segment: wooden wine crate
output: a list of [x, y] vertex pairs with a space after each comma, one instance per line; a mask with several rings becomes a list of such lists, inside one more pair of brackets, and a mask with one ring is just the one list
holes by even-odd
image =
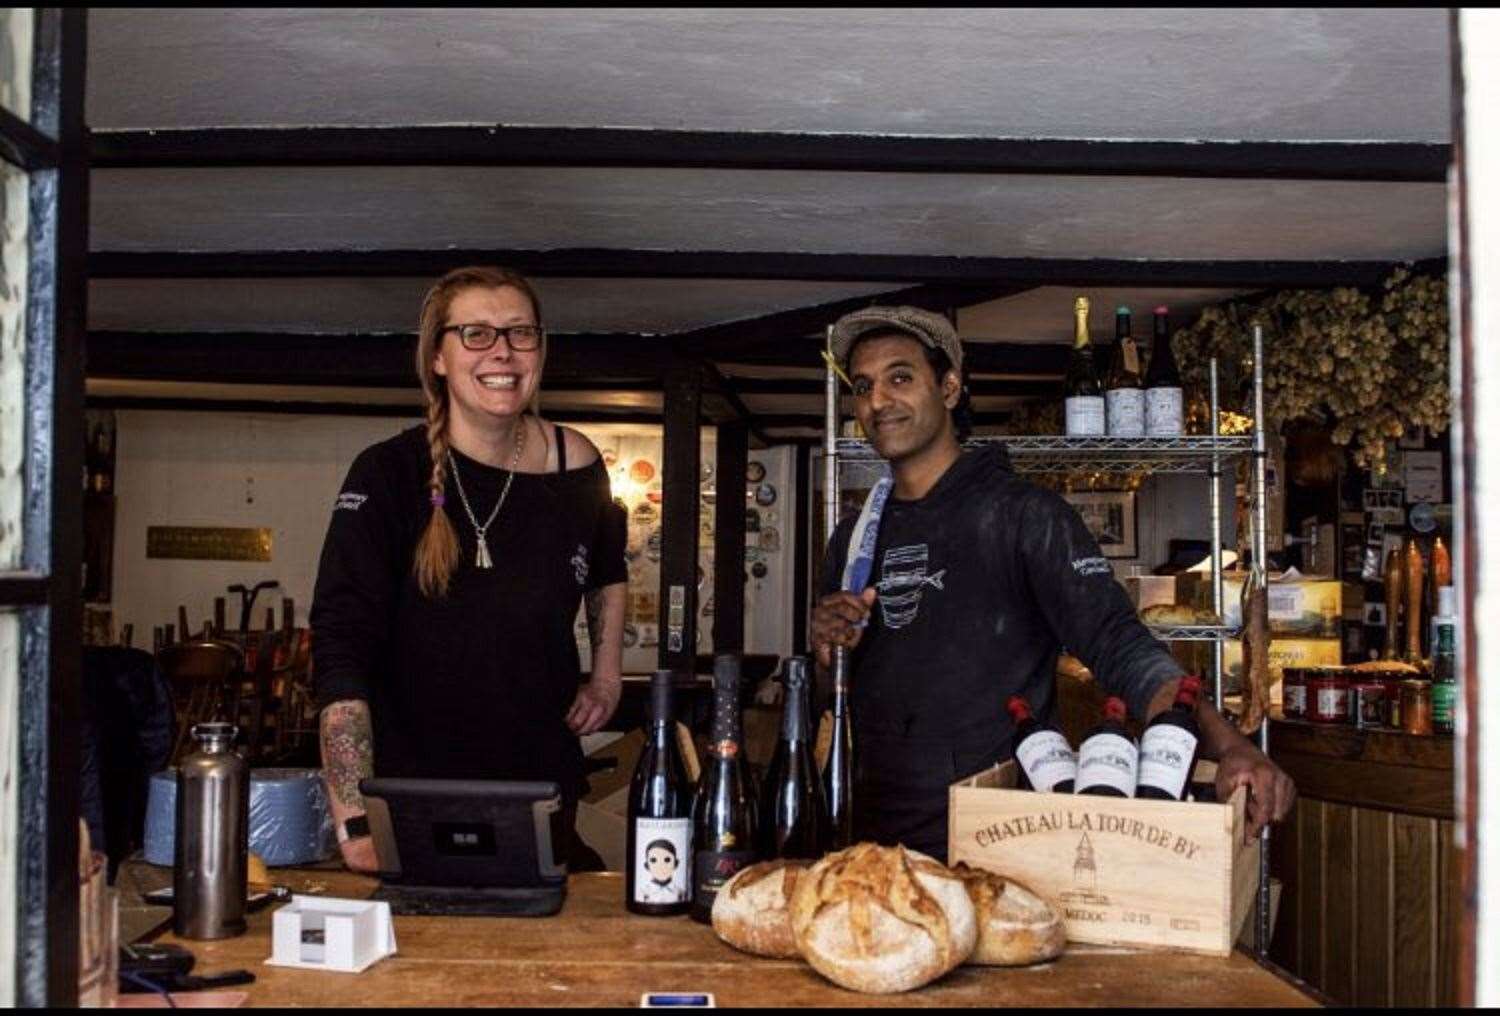
[[[1227, 803], [1171, 802], [1016, 790], [1015, 762], [1006, 762], [950, 786], [949, 858], [1012, 877], [1042, 895], [1063, 913], [1070, 941], [1228, 956], [1252, 908], [1258, 885], [1259, 843], [1244, 844], [1246, 788], [1240, 787]], [[1213, 764], [1201, 762], [1195, 780], [1212, 780]]]

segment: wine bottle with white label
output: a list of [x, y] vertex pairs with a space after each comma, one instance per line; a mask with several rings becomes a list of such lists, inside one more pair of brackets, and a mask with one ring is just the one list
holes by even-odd
[[1128, 306], [1119, 306], [1116, 312], [1116, 339], [1106, 383], [1106, 405], [1107, 431], [1110, 436], [1127, 437], [1140, 437], [1145, 435], [1145, 393], [1142, 387], [1137, 346], [1131, 334], [1131, 313]]
[[1065, 376], [1065, 432], [1067, 436], [1102, 436], [1106, 434], [1106, 418], [1104, 393], [1095, 364], [1088, 328], [1089, 300], [1085, 296], [1075, 299], [1075, 337]]
[[655, 916], [687, 913], [691, 902], [692, 830], [691, 807], [693, 794], [674, 733], [673, 672], [661, 669], [653, 674], [648, 735], [632, 778], [627, 817], [626, 872], [626, 906], [631, 912]]
[[1151, 437], [1176, 437], [1184, 434], [1182, 383], [1170, 341], [1167, 306], [1155, 307], [1153, 321], [1153, 339], [1150, 359], [1145, 379], [1145, 402], [1146, 434]]
[[1182, 677], [1174, 704], [1152, 720], [1143, 732], [1140, 744], [1139, 767], [1136, 797], [1164, 800], [1182, 800], [1186, 797], [1190, 778], [1197, 759], [1200, 741], [1196, 712], [1202, 685], [1200, 678], [1191, 675]]
[[1031, 712], [1026, 700], [1020, 696], [1012, 696], [1006, 706], [1016, 724], [1013, 756], [1016, 762], [1020, 788], [1049, 793], [1073, 793], [1077, 769], [1077, 759], [1064, 736], [1056, 730], [1043, 725]]
[[1124, 725], [1126, 707], [1124, 701], [1116, 696], [1106, 699], [1102, 721], [1089, 732], [1080, 747], [1076, 793], [1102, 796], [1133, 797], [1137, 783], [1138, 747]]

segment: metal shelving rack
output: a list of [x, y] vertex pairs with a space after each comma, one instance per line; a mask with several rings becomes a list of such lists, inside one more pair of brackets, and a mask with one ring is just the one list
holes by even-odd
[[[1019, 436], [972, 438], [964, 443], [965, 448], [978, 448], [997, 443], [1004, 445], [1018, 474], [1169, 474], [1206, 473], [1209, 478], [1211, 546], [1211, 585], [1214, 612], [1221, 620], [1225, 615], [1222, 555], [1222, 484], [1225, 467], [1248, 455], [1251, 460], [1252, 566], [1256, 580], [1263, 581], [1266, 546], [1266, 435], [1264, 427], [1263, 333], [1257, 325], [1253, 337], [1253, 429], [1249, 435], [1220, 435], [1217, 360], [1209, 360], [1211, 435], [1158, 438]], [[866, 473], [884, 468], [882, 459], [867, 440], [839, 437], [839, 379], [831, 362], [825, 366], [824, 512], [825, 532], [832, 535], [838, 522], [841, 469], [846, 465]], [[1224, 625], [1148, 626], [1162, 641], [1201, 641], [1213, 643], [1214, 703], [1223, 703], [1223, 643], [1241, 635], [1241, 629]], [[1257, 953], [1264, 958], [1269, 948], [1269, 827], [1262, 829], [1255, 943]], [[1269, 753], [1269, 718], [1262, 720], [1258, 738], [1261, 751]]]

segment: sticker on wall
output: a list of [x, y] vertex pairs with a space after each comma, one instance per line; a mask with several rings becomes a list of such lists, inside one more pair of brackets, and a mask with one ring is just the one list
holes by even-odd
[[654, 621], [657, 615], [657, 594], [650, 592], [640, 592], [632, 594], [632, 617], [638, 623], [648, 623]]
[[766, 564], [762, 562], [757, 562], [752, 565], [751, 570], [752, 575], [757, 579], [764, 579], [768, 574], [769, 570]]
[[711, 617], [715, 611], [715, 598], [711, 593], [707, 598], [700, 612], [704, 617]]
[[714, 464], [710, 461], [704, 461], [701, 466], [700, 475], [701, 484], [706, 486], [713, 481], [715, 474]]
[[659, 562], [661, 557], [661, 545], [662, 539], [661, 530], [658, 528], [653, 530], [648, 540], [646, 554], [648, 560], [654, 563]]
[[761, 517], [759, 511], [754, 508], [748, 508], [746, 512], [746, 521], [745, 528], [747, 533], [759, 533], [761, 529]]
[[700, 591], [702, 589], [706, 578], [706, 573], [703, 567], [700, 564], [697, 568], [697, 587]]
[[618, 460], [618, 449], [612, 446], [608, 446], [600, 450], [601, 459], [606, 469], [610, 469], [614, 467]]
[[766, 526], [761, 531], [759, 538], [759, 548], [764, 552], [773, 554], [779, 552], [781, 545], [780, 531], [776, 527]]
[[746, 473], [746, 478], [749, 483], [756, 484], [760, 483], [765, 478], [766, 472], [765, 466], [759, 460], [752, 460], [747, 464]]
[[1410, 525], [1417, 532], [1425, 534], [1433, 532], [1437, 527], [1437, 518], [1433, 504], [1424, 502], [1413, 505], [1410, 511]]
[[639, 634], [635, 624], [627, 623], [623, 627], [622, 646], [627, 649], [635, 647], [639, 638]]
[[747, 545], [745, 552], [745, 559], [748, 563], [762, 561], [766, 553], [757, 545]]
[[767, 524], [773, 525], [779, 523], [779, 512], [774, 509], [769, 509], [763, 513], [763, 521]]
[[777, 499], [777, 491], [774, 485], [768, 482], [760, 484], [755, 490], [755, 499], [758, 505], [767, 507], [775, 503]]
[[664, 496], [661, 490], [659, 488], [648, 491], [646, 494], [647, 502], [653, 505], [659, 506], [662, 502]]
[[659, 509], [649, 502], [643, 501], [632, 511], [632, 516], [635, 521], [645, 524], [654, 524], [659, 517]]
[[637, 459], [632, 463], [629, 474], [631, 479], [638, 484], [647, 484], [656, 476], [656, 470], [652, 463], [644, 459]]
[[639, 644], [641, 648], [654, 648], [659, 644], [658, 635], [658, 625], [653, 623], [651, 624], [644, 624], [640, 626], [640, 640]]

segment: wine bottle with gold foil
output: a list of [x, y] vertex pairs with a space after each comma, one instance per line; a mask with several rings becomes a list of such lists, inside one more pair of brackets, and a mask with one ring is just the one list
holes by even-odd
[[756, 860], [756, 813], [754, 795], [744, 757], [740, 702], [741, 660], [737, 653], [723, 652], [714, 657], [714, 708], [707, 762], [702, 772], [693, 804], [693, 901], [691, 916], [700, 922], [709, 923], [716, 893], [735, 873]]
[[1075, 336], [1065, 378], [1065, 432], [1067, 436], [1103, 436], [1106, 432], [1106, 413], [1104, 392], [1095, 363], [1089, 332], [1088, 320], [1090, 304], [1087, 297], [1078, 297], [1075, 301]]

